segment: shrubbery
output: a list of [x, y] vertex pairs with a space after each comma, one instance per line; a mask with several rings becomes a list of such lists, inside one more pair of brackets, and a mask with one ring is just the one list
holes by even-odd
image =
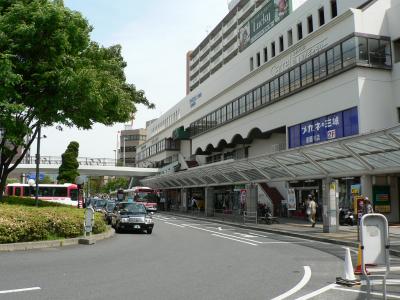
[[[39, 201], [39, 207], [35, 207], [35, 200], [28, 198], [4, 197], [3, 201], [0, 205], [0, 243], [8, 243], [34, 241], [77, 237], [83, 235], [83, 230], [84, 210], [55, 203], [43, 201]], [[106, 230], [106, 225], [101, 214], [96, 212], [93, 233], [100, 233]]]

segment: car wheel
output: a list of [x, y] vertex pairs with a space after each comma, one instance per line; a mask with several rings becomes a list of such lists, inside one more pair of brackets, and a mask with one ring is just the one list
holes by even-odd
[[152, 234], [152, 229], [147, 229], [146, 232], [147, 230], [147, 234]]

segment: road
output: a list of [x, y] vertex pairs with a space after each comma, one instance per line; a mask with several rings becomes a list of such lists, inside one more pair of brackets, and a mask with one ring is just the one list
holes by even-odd
[[357, 288], [343, 288], [333, 284], [337, 276], [342, 276], [344, 250], [341, 246], [253, 231], [207, 222], [156, 214], [153, 234], [130, 233], [118, 234], [111, 238], [90, 246], [81, 245], [68, 247], [20, 252], [0, 253], [0, 299], [182, 299], [275, 299], [365, 299], [365, 294]]

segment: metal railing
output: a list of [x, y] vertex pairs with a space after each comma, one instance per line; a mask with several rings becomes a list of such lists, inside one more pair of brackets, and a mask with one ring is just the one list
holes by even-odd
[[[106, 166], [115, 166], [117, 162], [113, 159], [109, 158], [98, 158], [82, 157], [78, 157], [77, 160], [80, 166], [81, 165]], [[48, 164], [61, 165], [62, 161], [62, 157], [52, 156], [41, 156], [40, 159], [40, 164]], [[27, 164], [35, 164], [36, 160], [34, 156], [26, 156], [22, 162], [22, 163]]]

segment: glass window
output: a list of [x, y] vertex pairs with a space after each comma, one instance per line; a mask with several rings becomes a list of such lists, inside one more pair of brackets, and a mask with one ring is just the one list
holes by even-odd
[[280, 79], [280, 94], [281, 96], [285, 95], [289, 93], [289, 73], [284, 73], [284, 74], [280, 76], [279, 81]]
[[335, 71], [340, 70], [342, 67], [342, 62], [341, 47], [342, 46], [338, 45], [334, 47], [334, 67]]
[[226, 120], [231, 120], [232, 118], [232, 103], [230, 103], [225, 107], [227, 108], [226, 115]]
[[253, 109], [253, 91], [252, 91], [247, 94], [246, 95], [246, 111], [249, 111]]
[[246, 98], [247, 97], [243, 96], [239, 99], [239, 108], [240, 114], [242, 114], [246, 112]]
[[390, 41], [388, 40], [380, 40], [380, 46], [382, 50], [382, 54], [384, 54], [384, 62], [383, 62], [385, 66], [390, 67], [392, 66], [391, 53]]
[[314, 58], [313, 59], [313, 69], [314, 81], [319, 80], [320, 76], [319, 75], [319, 56]]
[[261, 87], [261, 103], [268, 103], [270, 100], [270, 94], [269, 83], [267, 83]]
[[206, 118], [207, 122], [206, 128], [208, 129], [212, 128], [212, 124], [211, 115], [210, 113]]
[[213, 112], [211, 113], [210, 128], [212, 128], [216, 126], [216, 121], [215, 112]]
[[259, 87], [254, 90], [254, 107], [257, 107], [261, 105], [261, 88]]
[[234, 100], [232, 104], [233, 106], [233, 112], [232, 110], [233, 117], [235, 117], [239, 115], [239, 100], [235, 100], [235, 102]]
[[305, 63], [301, 65], [301, 78], [302, 86], [304, 86], [310, 83], [312, 83], [313, 80], [312, 75], [313, 70], [312, 69], [312, 60], [310, 60]]
[[321, 53], [319, 56], [319, 77], [321, 78], [325, 77], [327, 73], [326, 62], [326, 53]]
[[290, 91], [293, 91], [301, 87], [300, 78], [300, 67], [296, 67], [290, 71]]
[[347, 40], [342, 43], [343, 59], [343, 65], [344, 67], [355, 64], [356, 59], [356, 42], [355, 37], [353, 37]]
[[203, 132], [207, 130], [207, 120], [205, 116], [203, 119], [202, 117], [201, 132]]
[[356, 37], [357, 47], [357, 51], [356, 56], [357, 54], [357, 62], [362, 63], [368, 63], [368, 58], [367, 43], [367, 39], [363, 37]]
[[221, 123], [224, 123], [226, 120], [226, 106], [225, 106], [221, 108], [220, 111], [221, 119]]
[[216, 125], [220, 124], [221, 122], [221, 110], [219, 109], [215, 112], [216, 118]]
[[326, 54], [327, 54], [327, 65], [328, 73], [330, 74], [334, 72], [334, 51], [333, 49], [329, 49]]
[[279, 98], [279, 78], [277, 78], [270, 82], [270, 92], [271, 100], [277, 100], [275, 99]]
[[[370, 64], [374, 65], [378, 65], [385, 66], [387, 62], [386, 54], [390, 54], [390, 47], [388, 41], [380, 40], [369, 38], [368, 41], [368, 46], [369, 60]], [[391, 59], [388, 60], [391, 62]], [[389, 67], [391, 64], [390, 62]]]

